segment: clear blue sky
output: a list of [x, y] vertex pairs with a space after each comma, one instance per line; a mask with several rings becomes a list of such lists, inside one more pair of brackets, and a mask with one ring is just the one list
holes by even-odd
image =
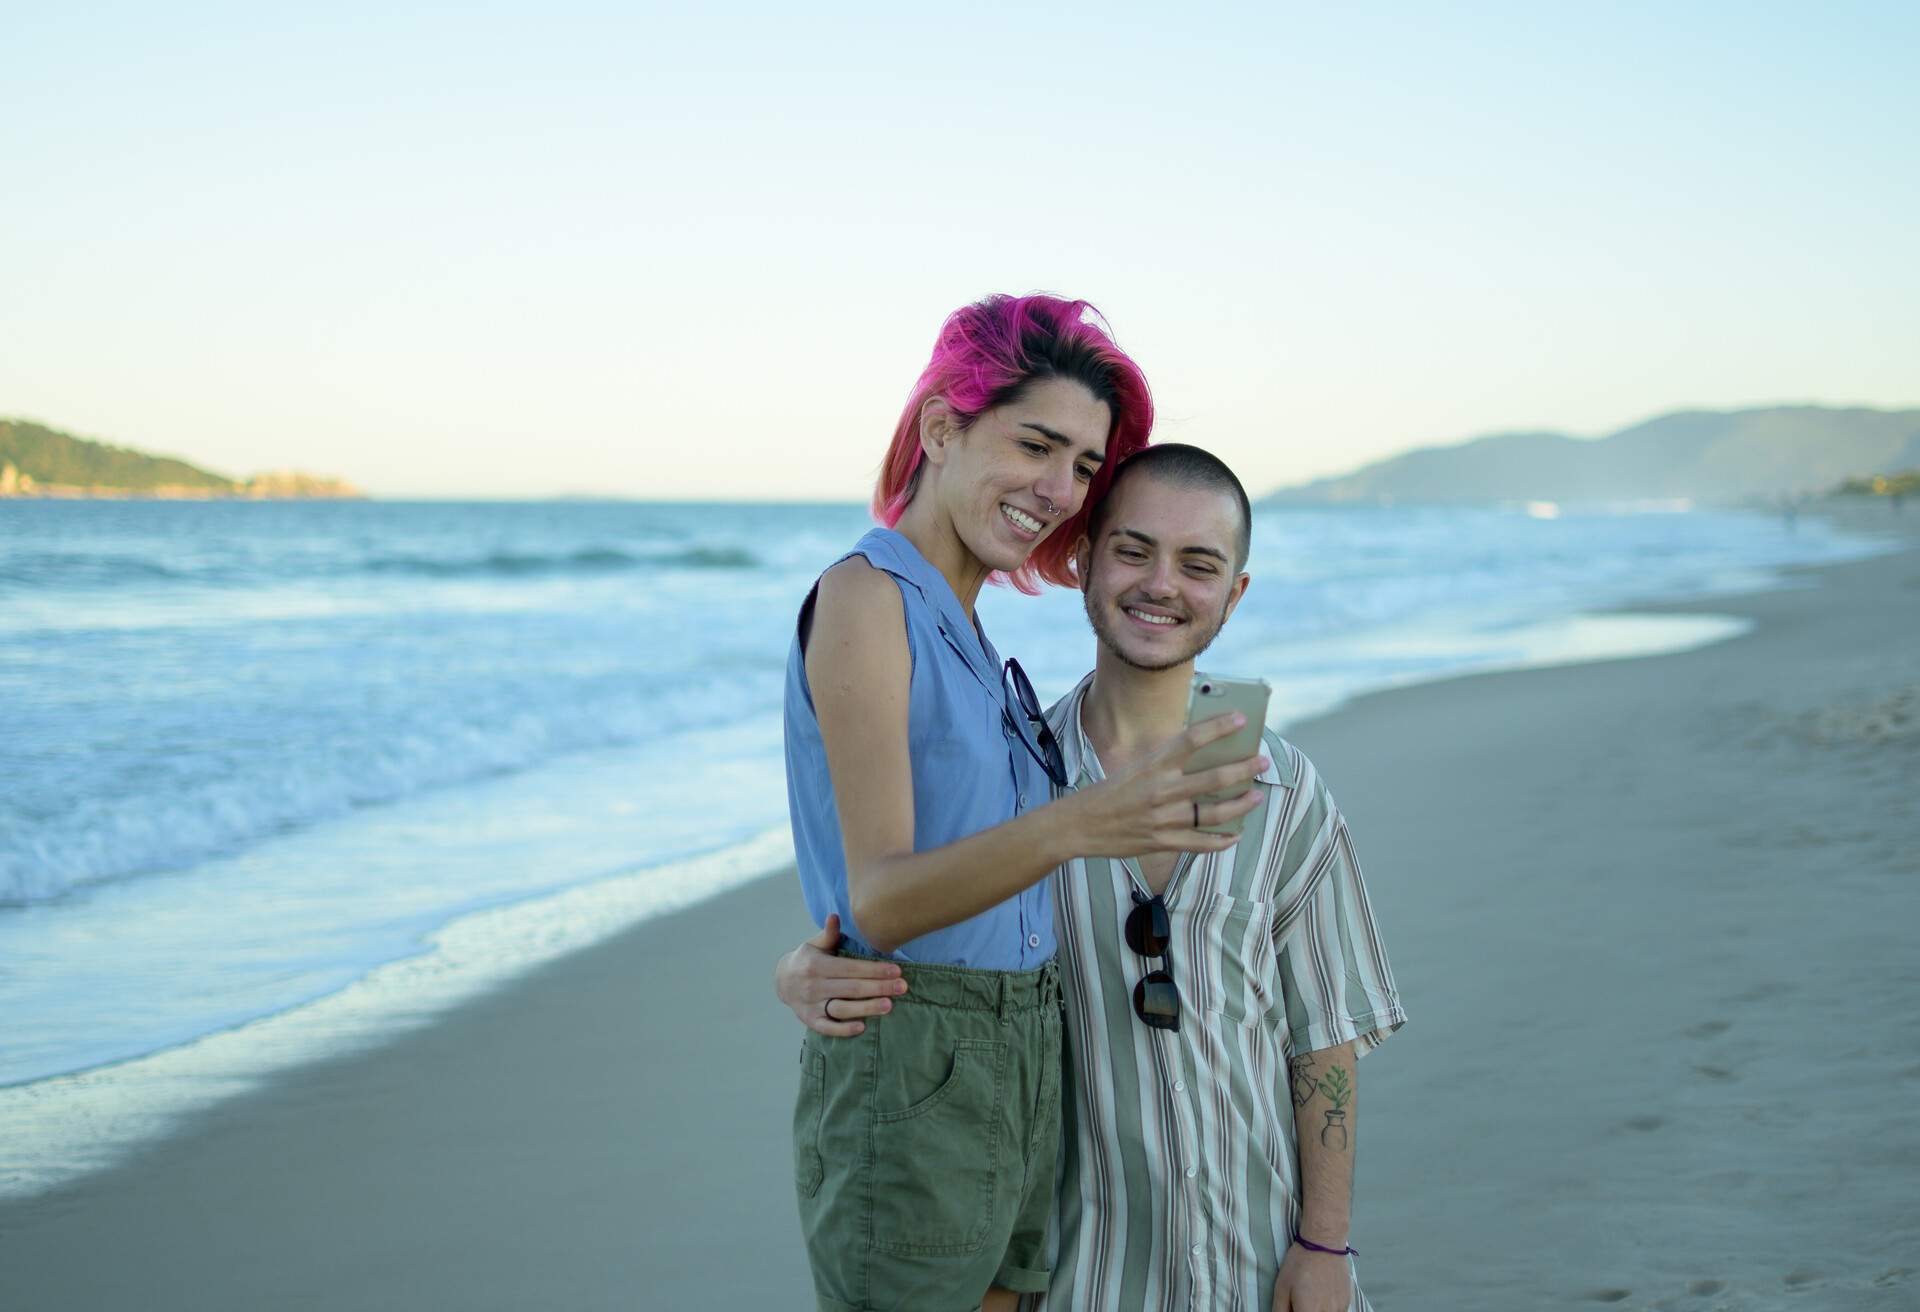
[[242, 473], [286, 465], [345, 475], [380, 493], [859, 498], [943, 313], [989, 290], [1051, 289], [1094, 299], [1147, 370], [1161, 405], [1160, 436], [1215, 448], [1259, 491], [1430, 441], [1523, 427], [1598, 433], [1667, 408], [1800, 401], [1920, 405], [1920, 170], [1915, 167], [1920, 9], [1912, 5], [1326, 6], [969, 6], [941, 19], [895, 4], [658, 8], [561, 2], [542, 6], [43, 5], [0, 10], [0, 411]]

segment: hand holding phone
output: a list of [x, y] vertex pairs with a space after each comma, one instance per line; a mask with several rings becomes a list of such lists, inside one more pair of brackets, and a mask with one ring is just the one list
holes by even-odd
[[[1196, 672], [1192, 678], [1186, 722], [1190, 726], [1239, 710], [1245, 717], [1245, 727], [1196, 751], [1183, 769], [1189, 775], [1259, 755], [1262, 745], [1262, 734], [1272, 687], [1265, 680], [1232, 678]], [[1204, 833], [1238, 834], [1245, 819], [1244, 815], [1222, 823], [1200, 827]], [[1201, 806], [1231, 800], [1242, 792], [1229, 791], [1201, 795], [1197, 800]]]

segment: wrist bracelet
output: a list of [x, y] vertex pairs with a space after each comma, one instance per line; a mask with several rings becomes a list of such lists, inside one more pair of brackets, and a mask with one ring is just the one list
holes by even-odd
[[1293, 1242], [1310, 1251], [1335, 1255], [1358, 1255], [1358, 1250], [1349, 1246], [1341, 1248], [1331, 1248], [1319, 1245], [1303, 1237], [1297, 1230], [1293, 1236]]

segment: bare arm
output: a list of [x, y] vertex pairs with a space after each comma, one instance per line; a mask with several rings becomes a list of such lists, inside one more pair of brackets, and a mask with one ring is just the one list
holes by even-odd
[[[1352, 1042], [1295, 1056], [1289, 1062], [1302, 1193], [1298, 1233], [1322, 1247], [1339, 1249], [1349, 1245], [1354, 1149], [1357, 1138], [1357, 1065]], [[1293, 1243], [1284, 1256], [1273, 1297], [1273, 1312], [1348, 1312], [1352, 1294], [1352, 1280], [1346, 1257], [1315, 1252]]]
[[898, 588], [888, 576], [856, 556], [827, 571], [820, 583], [806, 655], [806, 671], [831, 773], [842, 832], [852, 916], [863, 939], [882, 952], [985, 911], [1023, 890], [1072, 857], [1132, 855], [1166, 851], [1219, 851], [1235, 844], [1238, 836], [1202, 833], [1194, 824], [1193, 800], [1207, 791], [1246, 789], [1230, 801], [1199, 807], [1199, 824], [1214, 824], [1246, 814], [1260, 799], [1250, 785], [1265, 761], [1259, 756], [1188, 777], [1181, 768], [1196, 749], [1239, 728], [1240, 716], [1224, 716], [1187, 731], [1128, 771], [986, 830], [929, 851], [914, 852], [914, 809], [908, 724], [911, 667]]

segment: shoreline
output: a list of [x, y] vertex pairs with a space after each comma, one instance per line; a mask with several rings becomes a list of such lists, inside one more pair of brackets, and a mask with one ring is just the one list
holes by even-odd
[[[702, 855], [606, 876], [462, 913], [420, 937], [416, 950], [378, 965], [327, 993], [170, 1046], [75, 1071], [0, 1085], [0, 1142], [11, 1146], [0, 1162], [0, 1202], [25, 1201], [98, 1171], [165, 1138], [178, 1127], [309, 1063], [401, 1042], [421, 1027], [493, 990], [513, 987], [530, 972], [564, 953], [584, 951], [744, 882], [769, 879], [792, 861], [784, 828]], [[1793, 575], [1808, 566], [1770, 570], [1765, 588], [1587, 609], [1528, 622], [1502, 635], [1513, 644], [1511, 657], [1479, 655], [1461, 668], [1423, 672], [1289, 714], [1281, 732], [1337, 714], [1367, 698], [1492, 674], [1607, 661], [1653, 659], [1738, 637], [1752, 628], [1747, 620], [1705, 612], [1721, 597], [1760, 596], [1793, 584]], [[1877, 520], [1840, 525], [1857, 536], [1887, 538], [1891, 525]]]
[[[1821, 1307], [1893, 1308], [1912, 1291], [1899, 1260], [1920, 1238], [1881, 1162], [1920, 1151], [1902, 1107], [1920, 1077], [1920, 1023], [1892, 965], [1920, 889], [1906, 846], [1915, 804], [1902, 772], [1920, 757], [1899, 707], [1920, 689], [1920, 556], [1912, 549], [1812, 571], [1806, 585], [1713, 600], [1755, 626], [1741, 638], [1671, 655], [1462, 676], [1369, 694], [1287, 730], [1331, 782], [1350, 820], [1414, 1024], [1365, 1064], [1367, 1111], [1356, 1215], [1370, 1293], [1384, 1307], [1521, 1307], [1593, 1301], [1679, 1308], [1780, 1306], [1820, 1289]], [[126, 1160], [0, 1210], [0, 1298], [26, 1306], [623, 1306], [641, 1289], [663, 1302], [790, 1303], [806, 1288], [785, 1169], [796, 1025], [768, 995], [772, 959], [808, 930], [793, 883], [766, 877], [562, 956], [384, 1043], [304, 1064], [195, 1116]], [[1631, 608], [1685, 614], [1696, 600]]]
[[111, 1166], [172, 1133], [176, 1127], [315, 1061], [350, 1056], [398, 1042], [466, 1003], [512, 985], [540, 968], [746, 884], [770, 878], [791, 862], [791, 840], [784, 828], [712, 853], [605, 877], [462, 914], [423, 936], [416, 952], [379, 964], [337, 990], [220, 1030], [125, 1060], [0, 1087], [0, 1205], [33, 1198]]
[[[738, 886], [791, 870], [791, 844], [783, 827], [719, 849], [466, 911], [420, 936], [416, 950], [378, 964], [334, 990], [169, 1046], [64, 1073], [0, 1084], [0, 1142], [12, 1147], [0, 1161], [0, 1203], [23, 1202], [99, 1171], [168, 1137], [176, 1128], [307, 1064], [397, 1043], [461, 1005], [515, 983], [562, 954], [586, 950]], [[1508, 632], [1512, 656], [1475, 658], [1458, 669], [1424, 672], [1309, 706], [1280, 725], [1281, 732], [1335, 713], [1365, 697], [1486, 674], [1604, 661], [1650, 659], [1736, 638], [1751, 629], [1745, 621], [1697, 610], [1711, 595], [1581, 611], [1531, 621]], [[1770, 587], [1790, 586], [1783, 571], [1769, 575]]]

